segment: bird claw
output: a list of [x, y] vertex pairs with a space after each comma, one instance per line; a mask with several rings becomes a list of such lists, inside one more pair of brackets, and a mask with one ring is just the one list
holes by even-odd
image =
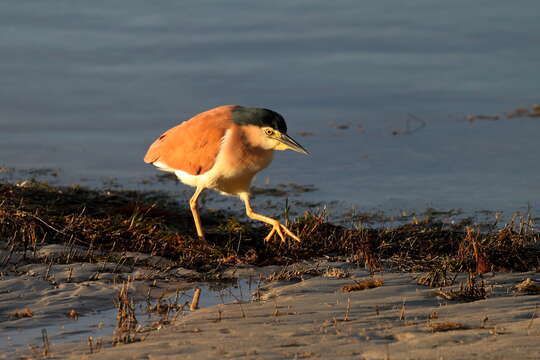
[[286, 227], [277, 221], [273, 225], [273, 227], [271, 231], [264, 239], [264, 241], [270, 241], [273, 237], [275, 233], [277, 233], [281, 239], [282, 243], [287, 241], [285, 240], [286, 236], [283, 233], [284, 231], [286, 235], [287, 235], [293, 239], [298, 242], [301, 242], [301, 239], [292, 232]]

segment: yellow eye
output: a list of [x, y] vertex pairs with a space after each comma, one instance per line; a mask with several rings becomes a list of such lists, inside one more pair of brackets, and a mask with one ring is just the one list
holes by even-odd
[[270, 136], [274, 134], [274, 131], [271, 129], [268, 128], [264, 130], [265, 134], [268, 136]]

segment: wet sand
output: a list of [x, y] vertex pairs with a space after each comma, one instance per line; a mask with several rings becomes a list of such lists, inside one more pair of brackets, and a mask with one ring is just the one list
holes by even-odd
[[[341, 287], [372, 278], [368, 272], [346, 263], [330, 263], [322, 261], [317, 266], [334, 270], [330, 273], [347, 277], [317, 276], [304, 275], [304, 280], [291, 282], [275, 280], [259, 288], [259, 300], [210, 306], [179, 316], [168, 325], [159, 326], [152, 331], [143, 333], [135, 343], [111, 346], [112, 335], [101, 337], [102, 349], [91, 355], [86, 335], [81, 341], [66, 343], [50, 341], [49, 358], [136, 359], [164, 359], [173, 358], [196, 359], [235, 358], [244, 359], [323, 358], [363, 359], [534, 359], [540, 357], [540, 320], [536, 319], [539, 296], [515, 292], [515, 286], [528, 277], [539, 282], [540, 273], [488, 273], [483, 276], [488, 298], [471, 302], [448, 300], [435, 295], [436, 289], [416, 284], [419, 273], [382, 272], [374, 276], [385, 283], [380, 287], [347, 293]], [[37, 327], [66, 319], [65, 310], [73, 307], [84, 315], [85, 310], [108, 307], [120, 284], [109, 281], [106, 270], [98, 281], [78, 281], [75, 275], [72, 285], [54, 287], [38, 277], [30, 275], [36, 268], [21, 269], [21, 274], [1, 281], [1, 313], [5, 314], [15, 308], [26, 307], [34, 312], [34, 317], [0, 322], [3, 332], [10, 327], [27, 325]], [[267, 276], [279, 268], [240, 267], [223, 272], [224, 277]], [[1, 358], [19, 358], [43, 354], [43, 346], [37, 343], [34, 350], [23, 348], [4, 354]], [[145, 286], [151, 278], [143, 279], [139, 268], [132, 285], [132, 293], [137, 300], [144, 298]], [[313, 269], [314, 262], [297, 264], [296, 269]], [[171, 286], [170, 281], [156, 281], [158, 287]], [[82, 265], [73, 264], [77, 274], [82, 276]], [[179, 278], [195, 275], [181, 269]], [[94, 271], [86, 264], [87, 275]], [[57, 279], [62, 272], [60, 268], [54, 275]]]
[[[449, 303], [431, 296], [433, 290], [412, 285], [411, 275], [405, 274], [384, 274], [385, 285], [379, 288], [351, 294], [340, 293], [339, 288], [351, 281], [319, 278], [274, 288], [266, 295], [269, 299], [263, 303], [243, 304], [244, 318], [239, 304], [222, 307], [222, 321], [218, 321], [218, 308], [214, 307], [201, 310], [186, 317], [181, 323], [151, 336], [141, 343], [107, 349], [92, 357], [103, 359], [131, 358], [136, 359], [151, 359], [180, 357], [194, 359], [237, 358], [264, 359], [301, 358], [388, 359], [447, 359], [476, 358], [480, 359], [537, 358], [540, 354], [540, 344], [537, 340], [540, 333], [539, 323], [531, 322], [538, 296], [525, 296], [499, 295], [487, 300], [469, 303]], [[434, 332], [427, 319], [434, 312], [439, 317], [431, 323], [455, 322], [463, 325], [463, 329], [444, 332]], [[524, 275], [497, 275], [491, 281], [502, 289], [521, 279]], [[405, 303], [404, 320], [399, 319]], [[350, 310], [347, 316], [348, 299], [350, 299]], [[482, 327], [483, 320], [489, 318]]]

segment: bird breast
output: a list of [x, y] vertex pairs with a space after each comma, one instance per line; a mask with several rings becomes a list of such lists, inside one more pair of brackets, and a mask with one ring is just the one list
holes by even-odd
[[224, 137], [223, 142], [219, 156], [222, 168], [222, 176], [229, 178], [240, 176], [240, 177], [249, 176], [253, 177], [258, 172], [269, 166], [273, 158], [273, 151], [262, 148], [251, 144], [243, 132], [241, 126], [235, 126], [229, 129]]

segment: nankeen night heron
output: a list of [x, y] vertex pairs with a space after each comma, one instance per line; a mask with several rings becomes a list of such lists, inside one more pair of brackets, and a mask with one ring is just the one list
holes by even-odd
[[277, 220], [254, 212], [250, 204], [250, 185], [255, 175], [270, 164], [273, 158], [273, 151], [290, 149], [305, 154], [309, 154], [300, 144], [286, 134], [287, 128], [284, 118], [279, 114], [269, 109], [226, 105], [203, 112], [165, 132], [150, 147], [144, 159], [145, 163], [150, 163], [165, 171], [174, 172], [180, 181], [197, 189], [190, 200], [190, 205], [199, 238], [204, 239], [204, 233], [198, 210], [198, 200], [204, 189], [214, 189], [224, 194], [237, 196], [244, 201], [247, 217], [272, 225], [272, 229], [264, 241], [270, 240], [276, 232], [283, 242], [286, 235], [299, 242], [301, 240], [297, 236]]

